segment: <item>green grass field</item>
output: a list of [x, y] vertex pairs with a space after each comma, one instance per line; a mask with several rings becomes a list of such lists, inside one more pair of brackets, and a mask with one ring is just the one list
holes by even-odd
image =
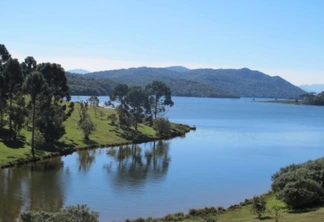
[[[124, 143], [131, 143], [133, 140], [133, 136], [130, 132], [126, 132], [116, 125], [112, 125], [110, 120], [106, 120], [108, 115], [115, 113], [115, 109], [109, 109], [100, 107], [96, 107], [96, 116], [95, 113], [95, 108], [90, 106], [87, 113], [90, 115], [93, 122], [96, 126], [96, 130], [90, 135], [90, 141], [84, 141], [82, 132], [78, 128], [77, 123], [79, 119], [78, 108], [79, 110], [79, 104], [75, 102], [75, 108], [70, 118], [65, 123], [66, 134], [61, 138], [61, 142], [69, 146], [76, 148], [92, 146], [112, 145], [116, 145]], [[30, 144], [31, 136], [31, 132], [24, 129], [21, 132], [20, 140], [18, 142], [14, 142], [7, 140], [5, 135], [0, 135], [0, 165], [23, 158], [31, 157]], [[156, 131], [151, 127], [140, 123], [138, 129], [139, 130], [141, 137], [147, 140], [160, 139], [156, 135]], [[190, 129], [189, 127], [184, 125], [172, 124], [173, 130], [178, 132], [179, 134], [183, 134]], [[47, 152], [42, 151], [37, 151], [37, 155], [40, 156]], [[99, 116], [102, 111], [103, 117]]]
[[272, 207], [279, 207], [279, 215], [278, 222], [320, 222], [324, 221], [324, 208], [322, 207], [307, 209], [302, 211], [296, 212], [291, 211], [287, 209], [285, 204], [276, 198], [274, 194], [266, 194], [262, 196], [264, 196], [267, 202], [267, 211], [260, 220], [251, 211], [251, 205], [239, 206], [233, 209], [229, 209], [224, 212], [220, 213], [203, 213], [204, 209], [197, 210], [199, 215], [192, 215], [180, 213], [171, 214], [167, 215], [163, 218], [152, 220], [154, 219], [140, 219], [132, 220], [137, 222], [142, 221], [174, 221], [197, 222], [204, 222], [208, 221], [227, 222], [246, 222], [271, 221], [275, 221], [275, 214]]

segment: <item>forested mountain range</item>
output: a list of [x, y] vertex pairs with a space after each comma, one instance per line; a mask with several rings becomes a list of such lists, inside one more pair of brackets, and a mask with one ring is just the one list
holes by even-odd
[[[98, 83], [99, 88], [103, 88], [104, 81], [110, 80], [108, 89], [118, 83], [125, 83], [131, 85], [137, 85], [144, 86], [155, 80], [160, 80], [164, 82], [171, 88], [173, 95], [180, 96], [216, 97], [257, 97], [280, 98], [295, 98], [306, 92], [295, 86], [278, 76], [272, 77], [261, 72], [251, 70], [246, 68], [240, 69], [189, 69], [179, 66], [173, 66], [175, 67], [155, 68], [144, 67], [124, 69], [95, 72], [89, 73], [82, 76], [84, 79], [74, 86], [82, 87], [81, 83], [86, 84], [88, 80], [91, 85]], [[75, 94], [73, 88], [72, 86], [72, 94]]]

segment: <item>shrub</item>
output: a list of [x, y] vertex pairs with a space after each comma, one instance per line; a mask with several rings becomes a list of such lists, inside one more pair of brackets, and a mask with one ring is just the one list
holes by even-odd
[[79, 205], [75, 206], [69, 206], [64, 209], [60, 210], [59, 212], [29, 211], [25, 212], [20, 215], [20, 218], [22, 222], [45, 222], [43, 221], [52, 222], [69, 222], [73, 221], [84, 222], [99, 222], [99, 213], [92, 211], [85, 205]]
[[291, 208], [298, 208], [309, 207], [318, 204], [323, 203], [324, 199], [324, 157], [316, 160], [307, 162], [303, 164], [294, 165], [295, 164], [279, 169], [281, 170], [272, 176], [273, 183], [272, 184], [272, 189], [279, 193], [278, 197], [283, 201]]
[[157, 131], [158, 135], [162, 136], [166, 136], [170, 135], [171, 131], [171, 125], [168, 119], [162, 118], [156, 118], [153, 123], [153, 128]]
[[317, 182], [311, 179], [301, 179], [296, 181], [287, 183], [287, 184], [284, 188], [279, 194], [279, 196], [289, 207], [294, 208], [301, 208], [310, 206], [321, 203], [322, 200], [323, 202], [323, 190], [320, 184]]
[[261, 219], [262, 215], [266, 212], [266, 202], [264, 198], [255, 196], [252, 200], [251, 212], [255, 214], [256, 214], [258, 219]]

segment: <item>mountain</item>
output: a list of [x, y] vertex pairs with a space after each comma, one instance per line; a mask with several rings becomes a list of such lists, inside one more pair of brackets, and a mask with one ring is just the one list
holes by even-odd
[[199, 69], [189, 70], [185, 72], [180, 72], [164, 68], [155, 68], [141, 67], [139, 68], [134, 68], [96, 72], [83, 75], [89, 78], [100, 79], [109, 79], [115, 82], [124, 83], [131, 85], [138, 85], [143, 86], [155, 80], [160, 80], [166, 83], [171, 88], [173, 95], [182, 96], [224, 97], [231, 97], [235, 96], [240, 97], [289, 98], [295, 98], [306, 92], [278, 76], [270, 76], [258, 71], [254, 71], [247, 68], [237, 69]]
[[164, 69], [165, 69], [176, 72], [187, 72], [191, 70], [187, 68], [182, 66], [171, 66], [169, 67], [164, 67]]
[[324, 84], [311, 84], [309, 85], [300, 85], [299, 87], [306, 91], [307, 92], [312, 92], [319, 93], [324, 91]]
[[66, 72], [77, 74], [84, 74], [91, 73], [89, 71], [82, 69], [71, 69], [73, 70], [69, 70]]

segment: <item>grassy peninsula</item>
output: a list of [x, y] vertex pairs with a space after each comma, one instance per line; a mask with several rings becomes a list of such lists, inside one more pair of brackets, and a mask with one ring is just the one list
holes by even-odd
[[[107, 115], [116, 114], [116, 110], [107, 108], [90, 106], [88, 112], [89, 115], [95, 125], [96, 130], [90, 135], [90, 139], [87, 141], [83, 139], [83, 135], [78, 126], [79, 116], [78, 111], [80, 107], [80, 103], [75, 103], [75, 108], [71, 115], [64, 124], [65, 126], [66, 133], [60, 140], [62, 146], [67, 149], [82, 149], [107, 146], [119, 145], [129, 143], [150, 141], [160, 139], [163, 137], [158, 135], [156, 130], [152, 127], [141, 123], [138, 127], [138, 132], [136, 133], [131, 129], [127, 131], [119, 127], [119, 125], [107, 119]], [[0, 135], [0, 166], [21, 159], [31, 158], [30, 142], [31, 134], [30, 130], [23, 128], [17, 141], [15, 142], [6, 139], [7, 129], [3, 130]], [[171, 123], [172, 129], [170, 136], [171, 137], [184, 135], [186, 132], [190, 131], [190, 127], [186, 125]], [[41, 157], [45, 155], [50, 155], [52, 152], [37, 150], [37, 157]]]

